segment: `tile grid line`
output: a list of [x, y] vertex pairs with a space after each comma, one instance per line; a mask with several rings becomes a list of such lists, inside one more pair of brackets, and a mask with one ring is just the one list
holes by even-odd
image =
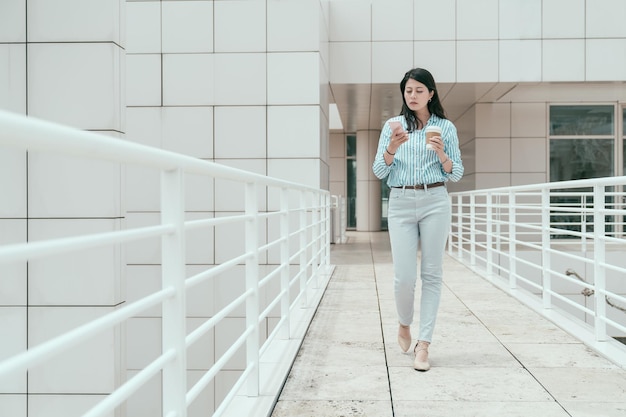
[[384, 338], [384, 329], [383, 322], [382, 311], [380, 303], [380, 297], [378, 283], [378, 277], [376, 272], [374, 254], [374, 250], [372, 246], [372, 238], [370, 233], [368, 242], [370, 250], [370, 255], [371, 263], [373, 271], [376, 293], [377, 304], [379, 317], [380, 321], [380, 326], [382, 341], [383, 352], [385, 359], [385, 367], [386, 371], [389, 390], [390, 403], [391, 407], [391, 413], [392, 417], [395, 417], [394, 403], [393, 398], [393, 393], [391, 385], [391, 378], [389, 370], [389, 365], [388, 361], [387, 348]]

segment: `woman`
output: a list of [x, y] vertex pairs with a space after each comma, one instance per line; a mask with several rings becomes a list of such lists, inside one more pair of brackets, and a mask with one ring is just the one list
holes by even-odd
[[[398, 342], [403, 352], [408, 352], [412, 342], [410, 327], [413, 321], [415, 284], [417, 279], [417, 264], [418, 242], [421, 242], [421, 290], [419, 334], [415, 349], [414, 370], [425, 371], [431, 368], [428, 359], [428, 349], [431, 342], [441, 294], [443, 257], [451, 220], [451, 206], [445, 184], [448, 180], [459, 181], [464, 173], [456, 129], [452, 122], [446, 119], [433, 76], [426, 69], [416, 68], [407, 72], [399, 85], [404, 98], [400, 116], [389, 119], [382, 128], [377, 151], [373, 165], [373, 172], [380, 179], [386, 178], [390, 189], [388, 213], [388, 225], [394, 268], [394, 290], [399, 322]], [[427, 149], [424, 129], [437, 125], [442, 133], [428, 140], [432, 148]]]

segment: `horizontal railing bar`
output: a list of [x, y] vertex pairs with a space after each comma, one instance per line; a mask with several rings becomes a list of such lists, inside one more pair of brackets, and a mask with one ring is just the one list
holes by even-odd
[[171, 225], [161, 225], [127, 230], [102, 233], [72, 237], [58, 238], [53, 240], [37, 241], [0, 246], [0, 263], [17, 262], [30, 260], [38, 258], [74, 251], [120, 243], [158, 236], [165, 234], [174, 232], [175, 228]]
[[107, 329], [136, 314], [164, 301], [166, 299], [171, 297], [176, 293], [173, 288], [168, 287], [152, 294], [92, 321], [34, 347], [0, 363], [0, 375], [18, 371], [25, 371], [27, 368], [35, 366], [46, 360]]
[[106, 397], [81, 417], [99, 417], [113, 410], [128, 398], [162, 370], [166, 364], [176, 358], [176, 350], [170, 349], [161, 355]]
[[313, 187], [234, 168], [228, 166], [173, 152], [128, 141], [121, 140], [96, 133], [65, 126], [60, 124], [31, 117], [26, 117], [5, 111], [0, 111], [0, 141], [3, 145], [26, 151], [43, 151], [106, 161], [126, 163], [168, 171], [178, 169], [188, 173], [207, 175], [245, 183], [250, 182], [319, 193], [324, 191]]
[[249, 335], [253, 332], [254, 328], [253, 326], [249, 326], [244, 331], [231, 346], [191, 388], [186, 395], [186, 403], [188, 407], [206, 387], [217, 374], [234, 355], [239, 347], [241, 347]]

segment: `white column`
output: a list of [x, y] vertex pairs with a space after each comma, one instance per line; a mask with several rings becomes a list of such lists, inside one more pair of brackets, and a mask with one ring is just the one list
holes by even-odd
[[357, 227], [357, 231], [376, 231], [380, 230], [381, 224], [381, 187], [380, 180], [373, 175], [372, 166], [379, 138], [379, 131], [357, 131], [357, 154], [356, 158], [357, 166], [356, 172], [357, 178], [356, 213]]

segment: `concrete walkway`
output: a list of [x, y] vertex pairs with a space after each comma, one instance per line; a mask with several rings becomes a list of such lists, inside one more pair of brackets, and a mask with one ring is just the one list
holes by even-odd
[[[423, 374], [412, 369], [413, 354], [402, 354], [397, 343], [397, 322], [392, 287], [393, 271], [387, 232], [354, 232], [348, 234], [348, 243], [333, 246], [331, 257], [336, 268], [274, 410], [272, 417], [322, 417], [326, 416], [419, 417], [482, 416], [601, 417], [626, 417], [626, 371], [596, 354], [577, 340], [449, 257], [445, 258], [443, 295], [433, 342], [430, 349], [431, 370]], [[418, 316], [411, 330], [416, 337]]]

